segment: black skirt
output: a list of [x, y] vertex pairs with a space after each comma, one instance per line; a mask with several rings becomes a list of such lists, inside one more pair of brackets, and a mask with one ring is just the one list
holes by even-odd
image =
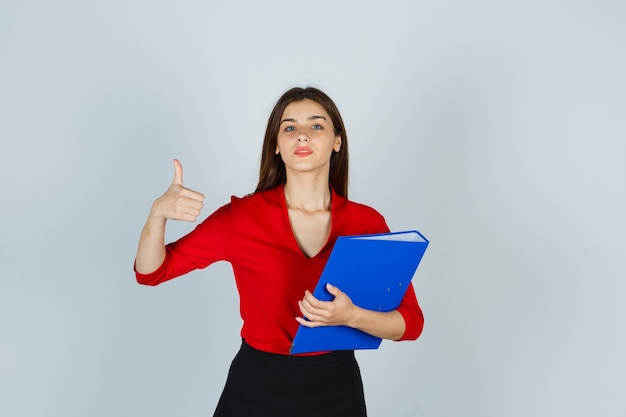
[[261, 352], [249, 346], [244, 341], [240, 350], [232, 362], [224, 390], [217, 406], [214, 417], [309, 417], [366, 417], [366, 411], [361, 376], [353, 351], [341, 351], [315, 356], [290, 356]]

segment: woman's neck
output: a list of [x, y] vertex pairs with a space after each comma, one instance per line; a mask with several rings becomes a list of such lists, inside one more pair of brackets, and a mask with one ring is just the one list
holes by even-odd
[[301, 210], [311, 212], [329, 210], [331, 205], [331, 193], [327, 178], [318, 179], [295, 177], [288, 177], [284, 187], [284, 193], [288, 208]]

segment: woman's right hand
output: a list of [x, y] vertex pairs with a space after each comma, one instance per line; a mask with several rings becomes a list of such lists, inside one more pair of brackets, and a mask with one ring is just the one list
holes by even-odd
[[154, 201], [151, 210], [151, 216], [165, 220], [180, 220], [194, 222], [197, 218], [203, 206], [204, 197], [202, 194], [184, 187], [183, 180], [182, 166], [178, 160], [174, 159], [174, 167], [175, 169], [173, 182], [164, 194]]

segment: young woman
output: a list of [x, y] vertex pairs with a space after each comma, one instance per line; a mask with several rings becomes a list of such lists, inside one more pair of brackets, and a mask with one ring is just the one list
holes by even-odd
[[187, 235], [174, 243], [164, 244], [166, 220], [195, 221], [203, 205], [203, 195], [183, 187], [181, 164], [176, 159], [174, 181], [166, 192], [153, 203], [148, 220], [141, 233], [135, 264], [136, 277], [140, 284], [154, 285], [222, 260], [232, 263], [240, 299], [242, 345], [231, 365], [226, 384], [214, 416], [325, 416], [358, 417], [367, 416], [360, 373], [353, 351], [322, 352], [299, 356], [289, 355], [289, 350], [299, 324], [310, 327], [336, 325], [350, 326], [379, 337], [394, 340], [416, 340], [422, 331], [423, 316], [411, 285], [397, 310], [386, 312], [365, 310], [355, 305], [341, 289], [328, 285], [327, 290], [336, 297], [331, 301], [320, 301], [311, 294], [338, 236], [389, 232], [384, 219], [375, 209], [347, 200], [348, 170], [348, 141], [343, 121], [333, 101], [322, 91], [311, 87], [289, 89], [277, 102], [269, 118], [263, 146], [259, 182], [254, 193], [242, 198], [232, 197], [230, 202], [217, 210]]

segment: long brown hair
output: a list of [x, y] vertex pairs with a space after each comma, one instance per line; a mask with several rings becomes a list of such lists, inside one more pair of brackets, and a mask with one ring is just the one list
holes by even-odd
[[289, 90], [280, 97], [270, 115], [265, 133], [260, 166], [259, 181], [255, 192], [270, 190], [286, 182], [286, 171], [281, 156], [276, 154], [277, 138], [283, 113], [285, 109], [290, 103], [307, 99], [315, 101], [323, 107], [331, 119], [335, 135], [341, 135], [341, 146], [339, 152], [333, 151], [330, 161], [329, 183], [338, 195], [347, 198], [348, 190], [348, 144], [346, 130], [341, 116], [335, 104], [330, 97], [320, 90], [313, 87], [301, 88], [297, 87]]

